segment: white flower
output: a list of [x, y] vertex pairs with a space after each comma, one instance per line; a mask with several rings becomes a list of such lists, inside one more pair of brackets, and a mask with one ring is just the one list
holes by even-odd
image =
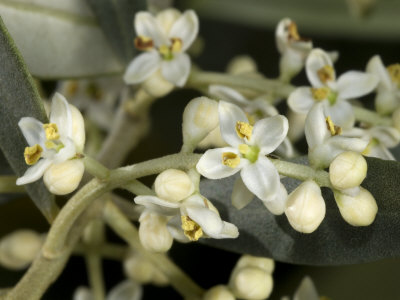
[[300, 37], [297, 30], [297, 25], [292, 20], [288, 18], [284, 18], [279, 22], [275, 32], [277, 48], [281, 55], [280, 62], [280, 70], [281, 76], [286, 77], [289, 79], [297, 74], [303, 68], [305, 59], [311, 50], [313, 46], [311, 40]]
[[334, 158], [339, 154], [345, 151], [352, 151], [360, 153], [364, 151], [367, 146], [369, 141], [364, 139], [347, 137], [341, 135], [341, 128], [335, 125], [329, 117], [325, 115], [323, 103], [318, 103], [312, 107], [306, 119], [305, 130], [306, 139], [309, 147], [309, 153], [308, 153], [310, 164], [315, 168], [324, 168], [328, 167]]
[[144, 81], [157, 71], [161, 70], [162, 77], [174, 85], [181, 87], [185, 84], [189, 74], [191, 65], [190, 58], [185, 52], [193, 42], [197, 35], [199, 26], [197, 16], [195, 12], [190, 9], [182, 14], [175, 9], [167, 9], [154, 16], [147, 12], [140, 12], [136, 14], [134, 24], [137, 35], [135, 42], [135, 47], [146, 52], [139, 55], [128, 66], [124, 76], [125, 83], [132, 84], [140, 83]]
[[[181, 223], [181, 227], [185, 236], [191, 240], [196, 241], [204, 234], [209, 237], [218, 239], [227, 238], [236, 238], [238, 235], [238, 230], [235, 225], [221, 220], [220, 216], [217, 210], [212, 204], [211, 202], [199, 194], [195, 194], [179, 202], [173, 202], [154, 196], [137, 196], [134, 200], [136, 204], [144, 205], [146, 208], [145, 212], [150, 211], [167, 216], [173, 216], [180, 218]], [[185, 240], [181, 236], [177, 236], [177, 231], [172, 232], [172, 234], [180, 240]]]
[[219, 117], [221, 132], [224, 139], [231, 147], [213, 149], [206, 151], [199, 161], [196, 167], [200, 174], [210, 179], [218, 179], [227, 177], [241, 171], [241, 177], [244, 183], [249, 190], [264, 202], [283, 202], [287, 199], [282, 199], [281, 186], [278, 172], [273, 164], [266, 156], [275, 150], [283, 142], [288, 130], [288, 120], [283, 116], [279, 115], [257, 121], [254, 125], [254, 127], [250, 125], [245, 113], [237, 106], [227, 102], [219, 101]]
[[[51, 176], [46, 176], [46, 172], [50, 171], [53, 167], [58, 168], [58, 165], [65, 162], [72, 162], [72, 166], [63, 165], [64, 171], [71, 174], [69, 167], [77, 168], [76, 163], [83, 165], [82, 159], [76, 159], [76, 155], [82, 152], [85, 140], [84, 122], [81, 113], [73, 106], [68, 104], [65, 98], [60, 94], [56, 93], [53, 98], [50, 115], [50, 123], [44, 124], [37, 120], [31, 117], [23, 117], [18, 124], [29, 146], [25, 148], [24, 154], [26, 163], [31, 166], [27, 170], [23, 176], [17, 179], [17, 185], [27, 184], [35, 181], [44, 176], [46, 186], [50, 187], [53, 185]], [[70, 186], [70, 190], [63, 189], [63, 193], [70, 192], [75, 189], [83, 174], [84, 168], [79, 165], [79, 173], [73, 172], [74, 176], [79, 177], [79, 180], [74, 180], [75, 186]], [[67, 176], [63, 178], [69, 184], [72, 180]]]
[[399, 106], [400, 102], [400, 77], [399, 73], [400, 69], [400, 65], [396, 64], [390, 65], [386, 69], [379, 55], [376, 55], [369, 60], [366, 68], [367, 72], [376, 75], [379, 79], [379, 83], [377, 87], [377, 92], [375, 100], [375, 105], [378, 113], [383, 114], [387, 114], [392, 112]]
[[[229, 87], [221, 85], [209, 85], [209, 93], [213, 96], [220, 100], [226, 101], [237, 105], [243, 109], [249, 119], [251, 125], [254, 125], [255, 122], [263, 118], [275, 116], [279, 114], [278, 110], [264, 99], [262, 97], [251, 100], [249, 100], [240, 93], [233, 89]], [[286, 136], [282, 143], [279, 145], [275, 151], [279, 155], [286, 157], [291, 157], [294, 155], [294, 151], [293, 146], [289, 139]]]
[[349, 71], [343, 74], [336, 80], [336, 76], [331, 59], [327, 53], [320, 49], [313, 49], [306, 60], [306, 73], [312, 87], [301, 87], [296, 89], [288, 98], [288, 105], [295, 111], [301, 113], [307, 113], [315, 103], [322, 102], [326, 115], [330, 116], [333, 121], [340, 126], [348, 128], [353, 126], [355, 119], [352, 107], [346, 100], [363, 96], [374, 90], [378, 83], [378, 79], [376, 75], [355, 71]]
[[361, 154], [371, 157], [375, 157], [387, 160], [395, 160], [394, 156], [391, 153], [388, 148], [392, 148], [398, 145], [400, 141], [400, 132], [396, 128], [385, 126], [378, 125], [367, 129], [359, 128], [352, 128], [348, 130], [344, 130], [342, 136], [360, 138], [369, 141], [367, 146]]

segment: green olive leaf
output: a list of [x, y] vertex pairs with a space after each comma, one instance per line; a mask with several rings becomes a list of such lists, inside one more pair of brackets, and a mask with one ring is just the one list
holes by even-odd
[[[372, 225], [365, 227], [354, 227], [344, 221], [335, 202], [332, 191], [323, 187], [323, 195], [327, 207], [325, 219], [316, 231], [310, 234], [299, 233], [291, 227], [285, 215], [274, 216], [267, 210], [259, 199], [255, 199], [247, 206], [241, 210], [234, 208], [231, 203], [231, 192], [235, 178], [231, 177], [221, 180], [203, 180], [200, 189], [203, 195], [212, 201], [219, 210], [223, 219], [236, 225], [239, 229], [240, 236], [236, 239], [227, 239], [223, 240], [207, 239], [202, 240], [205, 244], [231, 251], [269, 257], [279, 261], [296, 264], [319, 265], [335, 265], [352, 264], [377, 260], [392, 257], [398, 257], [400, 253], [400, 187], [398, 179], [400, 172], [400, 162], [388, 161], [372, 158], [367, 158], [368, 166], [368, 174], [362, 185], [373, 194], [378, 205], [378, 213]], [[284, 178], [282, 181], [289, 193], [301, 183], [291, 178]], [[304, 158], [295, 162], [305, 163]]]
[[[27, 168], [24, 159], [23, 153], [27, 143], [18, 126], [19, 120], [23, 117], [33, 117], [45, 123], [48, 122], [44, 108], [31, 76], [28, 71], [20, 54], [0, 17], [0, 119], [1, 123], [0, 130], [0, 147], [9, 164], [15, 172], [17, 176], [22, 176]], [[25, 186], [28, 193], [36, 205], [50, 222], [54, 219], [58, 211], [54, 197], [48, 191], [41, 180]]]

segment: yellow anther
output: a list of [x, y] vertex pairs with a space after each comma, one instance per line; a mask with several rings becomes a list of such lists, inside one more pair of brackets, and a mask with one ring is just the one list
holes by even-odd
[[139, 36], [135, 38], [134, 43], [135, 47], [139, 50], [144, 51], [151, 50], [154, 46], [153, 40], [151, 38], [144, 36]]
[[239, 165], [240, 161], [240, 157], [236, 154], [231, 152], [224, 152], [222, 155], [222, 163], [227, 166], [233, 168], [234, 168]]
[[314, 99], [318, 101], [323, 101], [321, 100], [327, 99], [328, 96], [330, 92], [330, 89], [326, 87], [321, 87], [323, 88], [311, 88], [311, 92]]
[[288, 27], [288, 34], [289, 34], [288, 38], [291, 40], [295, 41], [299, 41], [301, 38], [298, 32], [296, 23], [292, 22], [291, 22]]
[[334, 80], [334, 71], [333, 67], [329, 65], [326, 65], [317, 71], [317, 74], [322, 83], [327, 83], [325, 82], [330, 81]]
[[43, 124], [43, 127], [45, 131], [46, 139], [49, 140], [56, 140], [60, 138], [57, 125], [54, 123], [46, 123], [48, 124]]
[[246, 144], [240, 144], [238, 147], [240, 153], [244, 155], [245, 155], [250, 151], [250, 147]]
[[160, 54], [164, 60], [169, 60], [173, 59], [173, 55], [170, 47], [166, 45], [161, 45], [158, 50]]
[[370, 154], [373, 147], [377, 146], [378, 144], [379, 146], [379, 142], [376, 138], [372, 138], [364, 150], [363, 150], [361, 154], [366, 156]]
[[392, 64], [387, 67], [388, 72], [393, 82], [396, 83], [400, 88], [400, 64]]
[[326, 123], [327, 127], [330, 132], [332, 136], [339, 135], [342, 133], [342, 128], [338, 126], [335, 125], [329, 116], [327, 117], [326, 118]]
[[26, 147], [24, 151], [24, 156], [26, 164], [31, 165], [35, 164], [40, 158], [43, 150], [41, 146], [37, 144], [34, 144], [36, 145], [30, 147]]
[[68, 82], [66, 86], [66, 96], [69, 98], [75, 96], [78, 90], [79, 85], [77, 80], [72, 80]]
[[184, 231], [185, 236], [186, 236], [192, 241], [196, 241], [201, 237], [203, 236], [203, 232], [200, 226], [188, 216], [182, 216], [184, 215], [181, 216], [182, 228]]
[[86, 88], [86, 92], [89, 96], [90, 97], [96, 100], [100, 100], [102, 98], [103, 94], [102, 90], [100, 89], [98, 85], [93, 82], [90, 82], [87, 86]]
[[249, 123], [238, 121], [236, 124], [236, 131], [239, 137], [242, 138], [246, 137], [249, 140], [251, 138], [253, 127]]
[[182, 40], [179, 38], [171, 38], [172, 45], [171, 46], [171, 51], [175, 53], [178, 52], [180, 52], [182, 49]]

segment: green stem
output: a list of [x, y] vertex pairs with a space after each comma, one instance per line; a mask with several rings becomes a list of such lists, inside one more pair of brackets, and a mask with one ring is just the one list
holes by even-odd
[[85, 169], [86, 171], [93, 176], [98, 178], [102, 180], [106, 180], [109, 176], [110, 174], [110, 170], [103, 165], [101, 163], [94, 159], [89, 156], [85, 155], [83, 161], [84, 159]]
[[329, 173], [325, 171], [321, 170], [316, 170], [308, 166], [303, 165], [285, 161], [277, 159], [270, 159], [277, 169], [279, 174], [293, 178], [303, 181], [309, 180], [313, 180], [321, 186], [326, 187], [332, 188], [329, 177]]
[[99, 245], [95, 246], [83, 244], [79, 244], [74, 248], [73, 255], [85, 255], [90, 252], [95, 251], [102, 257], [108, 259], [115, 260], [119, 261], [124, 259], [127, 255], [129, 251], [127, 247], [123, 245], [107, 243], [104, 243]]
[[112, 229], [132, 247], [136, 251], [154, 264], [168, 278], [172, 286], [186, 299], [194, 299], [201, 296], [205, 291], [193, 281], [178, 267], [166, 256], [162, 254], [154, 254], [149, 252], [143, 248], [139, 240], [138, 230], [133, 226], [125, 216], [112, 202], [107, 202], [104, 213], [106, 221]]
[[361, 121], [372, 125], [377, 125], [392, 126], [392, 122], [391, 118], [385, 117], [382, 116], [375, 112], [362, 107], [354, 106], [353, 107], [353, 111], [357, 121]]
[[200, 86], [214, 84], [219, 84], [239, 88], [250, 89], [262, 93], [272, 93], [279, 97], [286, 97], [296, 88], [289, 84], [282, 83], [281, 81], [261, 78], [251, 78], [246, 76], [240, 75], [231, 75], [224, 73], [210, 72], [196, 71], [192, 71], [188, 79], [187, 85], [195, 87]]
[[25, 193], [26, 191], [24, 187], [25, 186], [17, 186], [16, 183], [17, 177], [15, 176], [0, 176], [0, 193]]

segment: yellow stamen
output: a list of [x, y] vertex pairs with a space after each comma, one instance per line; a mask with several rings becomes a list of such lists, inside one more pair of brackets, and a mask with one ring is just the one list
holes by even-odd
[[247, 144], [240, 144], [238, 147], [240, 153], [244, 155], [245, 155], [249, 152], [250, 148]]
[[54, 123], [46, 123], [48, 124], [43, 124], [43, 127], [45, 131], [46, 139], [49, 140], [56, 140], [60, 138], [57, 125]]
[[188, 216], [182, 216], [184, 215], [181, 216], [182, 228], [184, 231], [185, 236], [186, 236], [192, 241], [196, 241], [201, 237], [203, 236], [203, 232], [201, 227], [194, 221]]
[[96, 100], [100, 100], [102, 98], [103, 94], [102, 90], [100, 89], [98, 85], [93, 82], [90, 82], [87, 86], [86, 88], [86, 92], [89, 96], [90, 97]]
[[387, 67], [387, 69], [392, 80], [395, 83], [400, 87], [400, 64], [392, 64]]
[[246, 137], [249, 140], [251, 138], [253, 127], [249, 123], [238, 121], [236, 124], [236, 131], [239, 137], [242, 138]]
[[36, 145], [30, 147], [26, 147], [24, 151], [24, 156], [26, 164], [31, 165], [35, 164], [40, 158], [43, 150], [41, 146], [37, 144], [34, 144]]
[[329, 65], [326, 65], [317, 71], [317, 74], [321, 82], [325, 83], [328, 81], [332, 81], [334, 78], [334, 71], [333, 67]]
[[68, 82], [66, 86], [66, 96], [69, 98], [75, 96], [78, 90], [79, 85], [77, 80], [72, 80]]
[[234, 168], [239, 165], [240, 161], [240, 157], [236, 154], [231, 152], [224, 152], [222, 155], [222, 163], [227, 166], [233, 168]]
[[153, 40], [151, 38], [144, 36], [139, 36], [135, 38], [134, 43], [135, 47], [139, 50], [144, 51], [151, 50], [154, 46]]
[[299, 41], [301, 38], [298, 32], [296, 23], [292, 22], [291, 22], [288, 27], [289, 39], [295, 41]]
[[323, 88], [311, 88], [311, 92], [314, 99], [318, 101], [323, 101], [321, 100], [327, 99], [328, 95], [329, 95], [330, 89], [326, 87], [321, 87]]
[[338, 126], [335, 125], [329, 116], [327, 117], [326, 118], [326, 123], [327, 127], [330, 132], [332, 136], [339, 135], [342, 133], [342, 128]]
[[171, 46], [171, 51], [175, 53], [180, 52], [182, 48], [182, 40], [179, 38], [171, 38], [172, 45]]

